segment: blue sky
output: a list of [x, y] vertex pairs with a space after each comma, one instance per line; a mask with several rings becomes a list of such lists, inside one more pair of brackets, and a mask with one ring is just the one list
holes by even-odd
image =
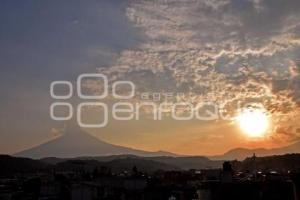
[[1, 139], [4, 143], [0, 152], [6, 149], [13, 149], [10, 144], [15, 144], [15, 148], [20, 148], [18, 143], [25, 138], [25, 145], [19, 144], [23, 147], [29, 144], [33, 145], [35, 138], [48, 138], [49, 126], [50, 121], [48, 110], [51, 100], [49, 94], [49, 84], [55, 80], [75, 80], [79, 73], [95, 72], [96, 67], [107, 66], [112, 62], [112, 55], [118, 54], [124, 48], [134, 47], [140, 39], [125, 16], [125, 4], [121, 1], [115, 0], [93, 1], [80, 1], [76, 0], [71, 2], [54, 0], [55, 1], [18, 1], [2, 0], [0, 4], [0, 65], [1, 69], [0, 78], [1, 103], [0, 108], [0, 129]]

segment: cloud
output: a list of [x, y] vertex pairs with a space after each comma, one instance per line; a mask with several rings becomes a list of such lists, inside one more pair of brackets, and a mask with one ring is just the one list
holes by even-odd
[[146, 39], [134, 49], [129, 49], [122, 51], [115, 64], [105, 68], [99, 68], [99, 72], [107, 74], [111, 81], [120, 80], [129, 80], [137, 84], [137, 92], [182, 92], [186, 95], [178, 100], [190, 102], [194, 104], [208, 100], [224, 106], [224, 110], [233, 114], [239, 101], [256, 103], [261, 102], [270, 113], [276, 118], [288, 121], [293, 116], [299, 114], [300, 98], [299, 58], [300, 52], [300, 2], [296, 0], [283, 1], [279, 0], [206, 0], [202, 1], [192, 0], [157, 0], [153, 1], [139, 0], [131, 0], [127, 9], [127, 15], [136, 28], [144, 34]]

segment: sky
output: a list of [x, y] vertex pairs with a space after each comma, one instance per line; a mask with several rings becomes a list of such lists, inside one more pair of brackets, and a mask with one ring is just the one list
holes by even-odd
[[[187, 102], [194, 105], [208, 101], [220, 106], [230, 118], [205, 121], [196, 120], [180, 121], [171, 119], [166, 112], [162, 121], [153, 121], [145, 109], [140, 120], [120, 121], [110, 119], [107, 127], [85, 130], [91, 134], [108, 142], [134, 148], [152, 151], [163, 150], [180, 154], [199, 155], [219, 154], [236, 147], [276, 147], [286, 145], [299, 140], [300, 132], [300, 87], [300, 2], [296, 0], [130, 0], [93, 0], [89, 1], [77, 0], [71, 2], [63, 1], [21, 1], [1, 0], [0, 5], [0, 92], [0, 153], [14, 153], [52, 139], [61, 134], [60, 130], [63, 124], [52, 120], [49, 115], [49, 107], [55, 100], [51, 98], [49, 90], [51, 82], [58, 80], [66, 80], [75, 84], [77, 77], [83, 73], [99, 73], [107, 75], [110, 87], [116, 81], [132, 81], [135, 85], [135, 96], [129, 101], [132, 103], [143, 102], [142, 94], [166, 93], [183, 94], [171, 100], [173, 102]], [[255, 139], [247, 137], [232, 118], [238, 111], [236, 106], [241, 104], [261, 105], [271, 122], [268, 132], [263, 138]], [[100, 84], [95, 81], [88, 84], [85, 89], [97, 93]], [[116, 101], [112, 97], [104, 100], [111, 105]], [[81, 101], [73, 97], [70, 101], [75, 104]], [[90, 114], [89, 119], [95, 119], [94, 115]], [[160, 104], [163, 99], [154, 103]]]

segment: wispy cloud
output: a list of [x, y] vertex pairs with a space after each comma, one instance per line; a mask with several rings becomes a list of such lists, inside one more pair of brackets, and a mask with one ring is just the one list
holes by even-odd
[[[115, 65], [98, 70], [111, 76], [111, 80], [125, 79], [130, 80], [138, 85], [138, 91], [156, 91], [183, 92], [187, 95], [183, 100], [195, 103], [208, 99], [223, 105], [230, 111], [234, 106], [239, 100], [246, 101], [261, 102], [274, 117], [290, 121], [291, 116], [298, 115], [300, 102], [299, 65], [298, 57], [300, 53], [300, 35], [299, 10], [300, 2], [296, 0], [289, 0], [284, 2], [277, 0], [222, 0], [218, 1], [208, 0], [203, 1], [177, 0], [138, 1], [132, 0], [127, 9], [127, 16], [134, 23], [135, 27], [144, 33], [147, 39], [134, 50], [123, 50]], [[294, 129], [290, 129], [295, 134], [299, 134]]]

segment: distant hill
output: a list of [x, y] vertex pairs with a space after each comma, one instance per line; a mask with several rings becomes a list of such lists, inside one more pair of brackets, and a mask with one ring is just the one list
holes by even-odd
[[[216, 168], [220, 168], [224, 161], [212, 161], [206, 158], [200, 157], [141, 157], [130, 155], [99, 157], [61, 159], [57, 158], [47, 158], [39, 160], [35, 160], [26, 158], [21, 158], [4, 155], [0, 155], [0, 177], [2, 176], [13, 175], [17, 173], [34, 173], [43, 171], [52, 172], [54, 168], [57, 171], [78, 171], [83, 170], [91, 172], [96, 169], [102, 170], [103, 168], [115, 173], [126, 171], [130, 172], [135, 165], [139, 171], [151, 173], [160, 170], [168, 171], [179, 170], [199, 169]], [[257, 170], [269, 171], [272, 170], [280, 171], [295, 170], [300, 170], [300, 154], [288, 154], [279, 156], [255, 157], [255, 165]], [[234, 169], [243, 171], [252, 170], [254, 166], [253, 162], [253, 158], [247, 158], [243, 161], [232, 161]], [[54, 161], [57, 163], [48, 163]]]
[[105, 168], [114, 173], [117, 173], [125, 171], [131, 171], [135, 166], [139, 171], [152, 173], [158, 170], [170, 171], [173, 170], [181, 170], [180, 168], [172, 165], [159, 162], [139, 157], [128, 157], [118, 158], [111, 160], [102, 162], [95, 159], [75, 159], [77, 158], [69, 159], [56, 159], [57, 163], [53, 164], [53, 163], [46, 162], [52, 159], [45, 159], [37, 160], [26, 158], [22, 158], [5, 155], [0, 155], [0, 176], [14, 175], [17, 173], [34, 173], [44, 171], [52, 172], [54, 169], [60, 171], [78, 171], [83, 169], [91, 172], [96, 169], [100, 169]]
[[150, 160], [130, 158], [125, 158], [121, 159], [118, 159], [107, 162], [102, 162], [95, 160], [67, 160], [56, 164], [56, 169], [59, 170], [74, 170], [76, 171], [84, 169], [85, 171], [89, 171], [91, 172], [95, 169], [100, 169], [104, 168], [108, 169], [112, 172], [115, 173], [119, 173], [124, 171], [128, 171], [128, 172], [132, 171], [133, 167], [135, 167], [139, 170], [143, 172], [151, 173], [160, 170], [170, 171], [171, 170], [180, 170], [179, 168], [166, 164], [157, 162]]
[[[273, 170], [275, 171], [300, 170], [300, 154], [288, 154], [284, 155], [274, 156], [260, 157], [256, 157], [255, 160], [255, 166], [257, 170], [268, 171]], [[253, 158], [246, 158], [244, 161], [240, 162], [235, 162], [235, 168], [242, 171], [248, 170], [252, 170], [254, 166], [253, 161], [254, 163]]]
[[114, 160], [119, 159], [130, 158], [143, 159], [150, 160], [178, 167], [178, 168], [187, 170], [190, 169], [195, 169], [220, 168], [222, 165], [223, 161], [213, 161], [207, 158], [208, 157], [198, 156], [175, 156], [177, 157], [171, 156], [163, 156], [145, 157], [141, 157], [134, 155], [114, 155], [114, 156], [94, 157], [90, 159], [95, 159], [102, 162]]
[[156, 163], [159, 163], [174, 167], [182, 170], [197, 169], [220, 168], [221, 168], [223, 161], [213, 161], [205, 157], [200, 156], [188, 157], [177, 157], [167, 156], [145, 157], [141, 157], [134, 155], [114, 155], [113, 156], [109, 156], [87, 157], [67, 158], [61, 159], [63, 158], [45, 158], [41, 159], [41, 161], [46, 162], [50, 164], [55, 164], [66, 161], [78, 160], [96, 160], [100, 162], [112, 162], [114, 163], [122, 161], [140, 161], [140, 160], [146, 163], [152, 161]]
[[173, 165], [155, 161], [147, 159], [135, 158], [125, 158], [123, 159], [116, 159], [106, 163], [108, 167], [112, 169], [112, 171], [120, 171], [126, 169], [128, 172], [128, 170], [132, 170], [133, 166], [136, 166], [140, 171], [147, 172], [153, 172], [159, 170], [171, 171], [172, 170], [182, 170], [178, 167]]
[[131, 170], [133, 166], [137, 166], [141, 170], [147, 172], [152, 172], [158, 170], [181, 170], [198, 169], [202, 169], [221, 168], [224, 161], [212, 161], [205, 157], [198, 156], [192, 157], [173, 157], [169, 156], [147, 157], [142, 157], [134, 155], [115, 155], [111, 156], [84, 157], [68, 158], [60, 158], [50, 157], [41, 159], [38, 161], [51, 165], [55, 165], [59, 167], [65, 168], [69, 168], [78, 167], [81, 162], [83, 164], [91, 170], [97, 167], [107, 167], [111, 169], [116, 172], [124, 170]]
[[177, 155], [167, 152], [160, 151], [156, 152], [151, 152], [134, 149], [111, 144], [100, 140], [94, 137], [83, 131], [77, 126], [72, 126], [67, 129], [63, 135], [55, 139], [27, 150], [16, 153], [15, 156], [33, 158], [37, 159], [47, 157], [52, 157], [67, 158], [85, 156], [104, 156], [111, 155], [132, 154], [142, 156], [175, 156]]
[[5, 176], [14, 174], [15, 173], [28, 173], [42, 171], [49, 169], [51, 165], [47, 163], [40, 161], [27, 158], [18, 158], [6, 155], [0, 155], [0, 176], [5, 175]]
[[256, 156], [265, 156], [280, 155], [296, 153], [300, 153], [300, 141], [291, 145], [279, 148], [268, 149], [260, 148], [255, 149], [239, 148], [233, 149], [229, 151], [222, 155], [214, 156], [209, 156], [210, 159], [215, 160], [235, 160], [235, 159], [239, 160], [243, 160], [248, 157], [251, 157], [255, 152]]
[[194, 169], [203, 169], [220, 168], [222, 167], [223, 161], [213, 161], [207, 158], [202, 156], [184, 157], [173, 157], [165, 156], [162, 156], [158, 157], [153, 157], [147, 158], [145, 159], [149, 159], [163, 163], [169, 164], [180, 168], [185, 170]]

